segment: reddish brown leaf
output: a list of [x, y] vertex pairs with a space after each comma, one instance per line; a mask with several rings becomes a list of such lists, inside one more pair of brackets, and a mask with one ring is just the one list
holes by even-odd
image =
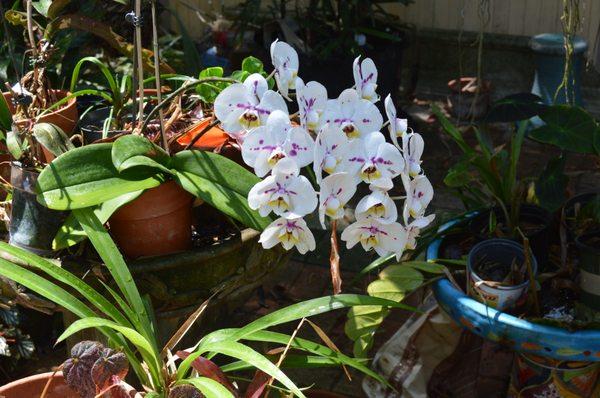
[[257, 370], [254, 376], [252, 381], [248, 387], [244, 396], [244, 398], [259, 398], [264, 391], [270, 380], [270, 376], [265, 373], [261, 371]]
[[[208, 378], [212, 379], [218, 382], [224, 386], [232, 392], [237, 397], [237, 392], [234, 386], [229, 380], [223, 371], [213, 362], [201, 356], [192, 362], [191, 366], [201, 375]], [[175, 354], [180, 358], [183, 359], [187, 358], [190, 354], [185, 351], [179, 351]]]
[[100, 356], [104, 348], [102, 344], [92, 341], [83, 341], [72, 347], [71, 356], [64, 363], [63, 372], [66, 383], [82, 397], [93, 397], [96, 391], [96, 387], [91, 375], [91, 369]]
[[197, 389], [194, 386], [187, 384], [181, 385], [175, 387], [171, 389], [169, 393], [168, 398], [204, 398], [205, 396]]
[[96, 394], [109, 387], [116, 382], [119, 382], [127, 376], [129, 365], [126, 355], [122, 352], [118, 352], [109, 348], [104, 348], [101, 352], [100, 356], [94, 364], [91, 370], [91, 375], [96, 387]]

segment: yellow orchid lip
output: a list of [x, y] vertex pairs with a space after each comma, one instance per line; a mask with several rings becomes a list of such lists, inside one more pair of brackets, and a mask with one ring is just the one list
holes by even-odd
[[370, 207], [366, 212], [368, 215], [372, 215], [376, 217], [383, 217], [385, 214], [385, 207], [381, 202]]
[[349, 138], [354, 139], [352, 138], [357, 138], [360, 136], [360, 132], [357, 130], [353, 124], [349, 124], [343, 127], [343, 131], [346, 135]]
[[254, 128], [260, 126], [260, 121], [259, 116], [252, 112], [244, 112], [238, 119], [240, 123], [244, 128], [249, 129]]
[[336, 208], [327, 207], [325, 211], [326, 214], [330, 217], [335, 217], [337, 213], [341, 206]]
[[374, 235], [370, 235], [366, 237], [361, 237], [361, 239], [360, 239], [362, 244], [368, 247], [373, 247], [378, 245], [378, 238]]
[[268, 204], [270, 207], [275, 208], [279, 208], [283, 210], [285, 210], [289, 209], [289, 205], [285, 200], [283, 197], [278, 197], [277, 199], [269, 201]]
[[290, 231], [286, 230], [284, 233], [278, 236], [279, 241], [284, 242], [290, 242], [295, 244], [299, 242], [299, 239], [296, 235], [295, 237], [292, 231]]
[[369, 166], [361, 172], [361, 178], [366, 182], [370, 182], [374, 180], [376, 180], [381, 177], [381, 172], [378, 170], [376, 166]]
[[274, 166], [280, 160], [284, 158], [285, 158], [285, 154], [281, 152], [278, 152], [269, 157], [268, 161], [269, 165]]

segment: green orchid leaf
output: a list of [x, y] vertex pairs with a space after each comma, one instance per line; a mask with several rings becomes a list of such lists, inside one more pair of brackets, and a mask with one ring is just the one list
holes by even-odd
[[550, 107], [539, 116], [546, 124], [535, 129], [530, 132], [529, 136], [534, 139], [540, 142], [555, 145], [562, 149], [579, 153], [596, 153], [595, 148], [595, 144], [599, 138], [600, 132], [600, 128], [592, 116], [586, 111], [579, 107], [567, 105], [558, 105]]
[[6, 142], [7, 148], [12, 157], [17, 160], [22, 157], [27, 147], [26, 141], [21, 141], [18, 129], [16, 125], [13, 125], [13, 128], [7, 132], [6, 138]]
[[493, 123], [502, 122], [506, 123], [515, 122], [528, 119], [538, 115], [545, 110], [547, 106], [542, 103], [542, 98], [532, 93], [517, 93], [505, 97], [495, 102], [487, 114], [484, 119], [486, 123]]
[[156, 170], [145, 168], [135, 168], [119, 173], [113, 164], [111, 156], [112, 144], [94, 144], [74, 149], [58, 157], [42, 171], [37, 181], [38, 201], [48, 207], [57, 210], [65, 210], [83, 208], [98, 205], [127, 193], [153, 188], [161, 184], [164, 180], [163, 175], [156, 174]]
[[183, 151], [175, 155], [172, 159], [172, 168], [177, 171], [176, 179], [181, 186], [189, 192], [203, 200], [220, 211], [239, 221], [248, 227], [261, 231], [273, 221], [267, 217], [261, 217], [258, 212], [249, 208], [247, 201], [247, 196], [251, 188], [260, 181], [258, 177], [233, 161], [215, 153], [210, 152], [191, 150], [193, 151]]
[[132, 168], [141, 166], [144, 167], [155, 168], [170, 173], [169, 166], [171, 159], [169, 155], [161, 148], [142, 136], [132, 134], [120, 137], [113, 143], [111, 155], [114, 167], [120, 172]]
[[[52, 244], [53, 250], [58, 250], [66, 248], [85, 240], [87, 236], [73, 214], [69, 214], [69, 215], [57, 233]], [[124, 194], [115, 198], [109, 200], [103, 203], [94, 210], [94, 213], [101, 223], [107, 222], [111, 215], [122, 206], [130, 202], [142, 194], [142, 190]]]
[[32, 131], [33, 135], [37, 141], [55, 156], [59, 156], [66, 152], [75, 148], [75, 147], [61, 128], [53, 124], [47, 123], [37, 123], [33, 126]]
[[564, 173], [566, 158], [563, 156], [548, 161], [545, 168], [535, 184], [535, 194], [539, 202], [539, 205], [551, 212], [555, 212], [561, 208], [565, 202], [567, 197], [566, 192], [569, 179]]
[[0, 96], [0, 129], [4, 131], [10, 131], [12, 123], [12, 114], [9, 106], [4, 96]]

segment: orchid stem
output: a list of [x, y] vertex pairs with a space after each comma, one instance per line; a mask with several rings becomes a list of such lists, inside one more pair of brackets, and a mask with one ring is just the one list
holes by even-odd
[[333, 289], [333, 293], [336, 295], [341, 293], [342, 288], [342, 281], [340, 273], [340, 263], [339, 250], [337, 236], [337, 220], [333, 219], [331, 223], [332, 232], [331, 233], [331, 241], [330, 264], [330, 269], [332, 281]]

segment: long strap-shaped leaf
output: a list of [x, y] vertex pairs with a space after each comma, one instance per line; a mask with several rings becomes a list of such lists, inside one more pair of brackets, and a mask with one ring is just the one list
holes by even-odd
[[150, 317], [143, 302], [132, 276], [121, 254], [108, 233], [93, 212], [92, 208], [76, 209], [73, 212], [99, 254], [126, 300], [133, 310], [138, 314], [143, 330], [139, 330], [153, 346], [155, 354], [158, 354], [157, 342], [152, 331]]
[[[22, 285], [73, 313], [80, 318], [95, 317], [96, 315], [91, 309], [77, 298], [62, 288], [29, 270], [0, 258], [0, 274]], [[119, 334], [110, 329], [101, 326], [98, 330], [117, 345], [122, 347], [136, 373], [141, 381], [148, 381], [145, 373], [139, 364], [135, 355], [130, 349], [125, 339]]]
[[62, 268], [46, 260], [27, 251], [0, 241], [0, 251], [15, 257], [30, 266], [37, 268], [56, 280], [70, 286], [78, 292], [93, 305], [115, 321], [126, 326], [131, 325], [127, 318], [109, 301], [95, 290], [79, 278]]
[[195, 387], [202, 392], [206, 398], [235, 398], [233, 394], [226, 388], [219, 383], [211, 379], [204, 377], [199, 377], [195, 378], [184, 379], [177, 384], [189, 384]]
[[[274, 364], [268, 359], [258, 352], [243, 344], [232, 341], [222, 341], [208, 344], [200, 347], [200, 352], [212, 352], [221, 354], [244, 361], [267, 374], [277, 380], [292, 392], [299, 397], [304, 398], [306, 397], [297, 386]], [[177, 373], [178, 378], [183, 379], [185, 375], [180, 366]], [[190, 357], [197, 355], [190, 355]]]

